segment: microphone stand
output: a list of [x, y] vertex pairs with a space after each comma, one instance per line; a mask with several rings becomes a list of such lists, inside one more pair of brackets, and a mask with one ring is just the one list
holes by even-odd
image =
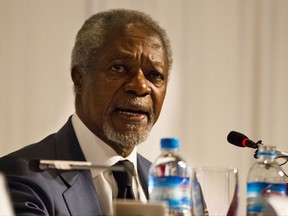
[[125, 167], [121, 166], [114, 165], [113, 167], [101, 165], [93, 165], [91, 162], [87, 161], [77, 161], [57, 160], [42, 160], [34, 159], [29, 162], [31, 167], [31, 165], [32, 163], [34, 167], [35, 165], [41, 171], [43, 171], [47, 169], [69, 170], [80, 170], [99, 169], [109, 169], [113, 171], [125, 171]]

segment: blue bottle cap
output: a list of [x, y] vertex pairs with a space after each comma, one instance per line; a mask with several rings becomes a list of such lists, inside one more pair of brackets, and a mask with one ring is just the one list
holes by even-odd
[[164, 149], [178, 149], [179, 147], [179, 139], [177, 138], [162, 138], [161, 141], [161, 148]]

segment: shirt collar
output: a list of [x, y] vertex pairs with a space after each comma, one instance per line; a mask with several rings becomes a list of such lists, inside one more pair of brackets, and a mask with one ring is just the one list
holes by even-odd
[[[105, 166], [109, 167], [121, 160], [127, 159], [132, 162], [135, 168], [137, 167], [137, 150], [136, 146], [131, 153], [126, 157], [119, 156], [111, 147], [100, 139], [92, 132], [91, 132], [81, 120], [75, 112], [72, 117], [72, 124], [77, 138], [80, 146], [84, 155], [86, 160], [91, 162], [94, 165]], [[91, 169], [92, 177], [95, 178], [99, 173], [103, 171], [103, 169]], [[137, 172], [137, 169], [134, 170]]]

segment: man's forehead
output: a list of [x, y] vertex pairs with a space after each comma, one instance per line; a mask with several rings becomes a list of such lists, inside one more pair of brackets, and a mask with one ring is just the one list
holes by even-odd
[[123, 33], [126, 35], [130, 35], [132, 37], [139, 37], [139, 39], [141, 39], [150, 46], [154, 48], [160, 48], [163, 46], [162, 41], [160, 37], [157, 32], [150, 27], [141, 23], [130, 23], [129, 25], [128, 23]]

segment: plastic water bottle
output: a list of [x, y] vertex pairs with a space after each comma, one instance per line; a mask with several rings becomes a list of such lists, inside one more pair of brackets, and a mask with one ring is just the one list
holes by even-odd
[[169, 208], [169, 215], [178, 216], [191, 216], [191, 168], [188, 164], [179, 154], [179, 140], [176, 138], [162, 138], [161, 141], [161, 153], [152, 165], [149, 171], [149, 190], [150, 202], [166, 202]]
[[286, 194], [286, 178], [284, 173], [281, 168], [275, 160], [276, 155], [276, 148], [273, 146], [260, 146], [258, 150], [257, 157], [258, 157], [257, 161], [250, 169], [248, 174], [247, 183], [247, 215], [250, 216], [261, 215], [265, 210], [265, 206], [267, 202], [268, 197], [272, 195], [285, 196]]

